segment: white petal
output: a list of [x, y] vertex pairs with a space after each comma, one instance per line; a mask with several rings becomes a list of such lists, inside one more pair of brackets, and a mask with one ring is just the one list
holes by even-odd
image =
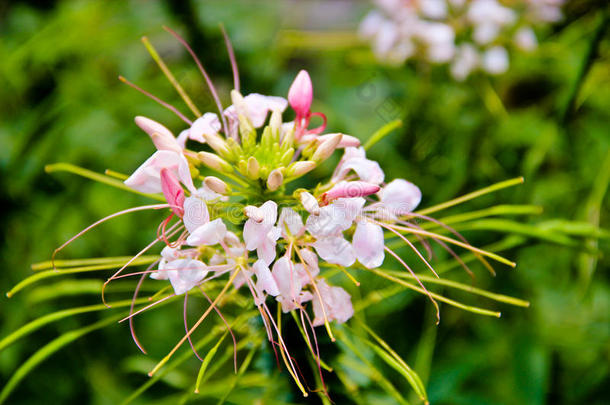
[[168, 271], [169, 278], [176, 295], [182, 294], [188, 291], [197, 285], [207, 275], [206, 266], [201, 261], [188, 259], [178, 259], [168, 263]]
[[495, 46], [486, 51], [483, 55], [482, 66], [485, 71], [491, 74], [501, 74], [507, 71], [509, 64], [508, 53], [505, 48], [499, 46]]
[[365, 220], [358, 223], [353, 237], [353, 246], [357, 258], [359, 262], [368, 268], [375, 268], [380, 266], [383, 262], [385, 253], [384, 252], [384, 237], [382, 228], [378, 225]]
[[264, 261], [268, 265], [272, 263], [276, 256], [276, 240], [281, 236], [281, 232], [278, 227], [273, 227], [263, 239], [261, 243], [257, 246], [257, 254], [258, 258]]
[[298, 236], [302, 235], [305, 229], [301, 216], [295, 211], [291, 208], [285, 207], [281, 210], [278, 222], [278, 227], [280, 228], [283, 235], [286, 236], [289, 234], [293, 236]]
[[396, 179], [384, 186], [379, 193], [380, 199], [384, 206], [393, 214], [397, 216], [404, 215], [414, 210], [419, 204], [421, 202], [422, 194], [419, 188], [415, 185], [403, 179]]
[[267, 264], [265, 264], [262, 260], [258, 260], [252, 267], [254, 272], [257, 277], [257, 288], [261, 290], [261, 291], [265, 291], [272, 296], [276, 296], [280, 294], [280, 292], [276, 282], [270, 271]]
[[290, 259], [284, 256], [275, 262], [273, 266], [272, 274], [277, 284], [281, 296], [287, 300], [296, 300], [302, 288], [300, 280], [298, 276], [294, 270], [294, 266]]
[[214, 113], [210, 113], [208, 112], [194, 121], [189, 131], [188, 138], [197, 141], [201, 143], [206, 143], [203, 134], [213, 135], [217, 133], [221, 129], [221, 125], [218, 116]]
[[160, 173], [161, 169], [166, 168], [175, 170], [176, 172], [180, 162], [180, 155], [171, 151], [162, 150], [156, 152], [139, 167], [129, 178], [124, 181], [126, 185], [138, 191], [145, 193], [158, 193], [162, 192], [160, 177]]
[[201, 198], [190, 196], [185, 199], [184, 204], [184, 210], [183, 221], [185, 226], [189, 233], [193, 233], [196, 229], [209, 222], [209, 213], [207, 207], [205, 203]]
[[217, 244], [223, 239], [227, 231], [226, 225], [218, 218], [199, 227], [188, 237], [186, 243], [191, 246], [199, 246], [204, 245], [209, 246]]
[[341, 235], [336, 237], [330, 237], [319, 239], [313, 244], [316, 251], [320, 257], [330, 263], [338, 264], [347, 267], [351, 266], [356, 260], [354, 249], [350, 243], [345, 240]]

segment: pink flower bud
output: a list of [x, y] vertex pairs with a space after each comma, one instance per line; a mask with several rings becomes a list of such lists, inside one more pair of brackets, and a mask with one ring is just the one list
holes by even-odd
[[169, 169], [163, 168], [160, 172], [161, 183], [162, 191], [171, 209], [177, 216], [182, 217], [185, 209], [183, 207], [185, 199], [184, 191], [177, 178]]
[[340, 183], [327, 192], [320, 195], [321, 205], [326, 205], [339, 198], [346, 198], [363, 197], [377, 193], [381, 188], [377, 185], [361, 181], [353, 181], [349, 182], [344, 182]]
[[291, 86], [288, 93], [288, 100], [291, 106], [297, 115], [297, 119], [309, 116], [313, 95], [312, 83], [309, 75], [306, 70], [301, 70], [298, 74]]

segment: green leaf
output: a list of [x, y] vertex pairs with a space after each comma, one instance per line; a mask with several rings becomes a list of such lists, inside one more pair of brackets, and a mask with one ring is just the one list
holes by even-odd
[[166, 202], [164, 197], [160, 195], [143, 193], [135, 190], [127, 186], [122, 182], [112, 177], [88, 170], [69, 163], [56, 163], [54, 164], [46, 165], [44, 170], [48, 173], [59, 172], [63, 171], [72, 173], [116, 188], [163, 202]]
[[341, 343], [345, 345], [361, 362], [360, 364], [351, 357], [346, 357], [342, 358], [342, 361], [348, 370], [354, 370], [370, 378], [370, 380], [377, 382], [382, 389], [391, 396], [399, 403], [403, 405], [408, 405], [409, 403], [387, 378], [381, 373], [377, 369], [362, 353], [348, 338], [341, 328], [337, 328], [337, 336]]
[[[73, 308], [59, 311], [48, 314], [29, 322], [7, 336], [0, 341], [0, 351], [1, 351], [12, 344], [19, 339], [50, 323], [67, 317], [84, 313], [93, 312], [108, 309], [108, 307], [102, 304], [95, 305]], [[116, 307], [123, 307], [131, 305], [131, 300], [110, 303]]]
[[[457, 289], [488, 298], [500, 302], [522, 307], [529, 307], [530, 303], [520, 299], [508, 296], [494, 293], [465, 284], [446, 279], [433, 277], [425, 275], [417, 274], [415, 275], [423, 282], [441, 285]], [[386, 269], [379, 269], [379, 270], [391, 275], [402, 278], [415, 279], [415, 277], [409, 273]]]
[[63, 334], [50, 342], [37, 351], [22, 364], [13, 374], [0, 393], [0, 404], [4, 403], [10, 394], [25, 377], [38, 365], [60, 349], [87, 334], [107, 326], [121, 318], [122, 315], [104, 319], [86, 327], [74, 330]]
[[[113, 263], [78, 267], [73, 267], [65, 269], [49, 270], [39, 272], [28, 277], [17, 284], [8, 292], [6, 294], [9, 298], [26, 287], [40, 280], [61, 276], [68, 274], [75, 274], [94, 271], [105, 270], [120, 267], [127, 263]], [[150, 264], [159, 258], [149, 257], [144, 258], [140, 257], [128, 265], [131, 266], [136, 266]]]
[[422, 401], [428, 401], [426, 390], [424, 385], [417, 373], [409, 367], [405, 361], [383, 340], [363, 322], [357, 317], [355, 317], [356, 322], [379, 344], [376, 344], [365, 338], [358, 336], [363, 342], [371, 347], [386, 363], [394, 368], [402, 374], [409, 383]]
[[417, 214], [424, 215], [443, 210], [448, 208], [465, 202], [496, 191], [502, 190], [502, 189], [522, 184], [524, 181], [524, 177], [519, 177], [507, 180], [506, 180], [481, 189], [443, 203], [414, 212]]

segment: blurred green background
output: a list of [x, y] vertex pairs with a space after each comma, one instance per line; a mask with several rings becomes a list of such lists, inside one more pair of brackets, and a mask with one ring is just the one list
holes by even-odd
[[[452, 209], [453, 214], [497, 204], [535, 204], [544, 208], [542, 215], [511, 218], [524, 226], [508, 237], [496, 226], [481, 224], [462, 231], [477, 246], [504, 241], [503, 255], [518, 263], [516, 270], [498, 266], [496, 278], [475, 267], [477, 286], [530, 301], [530, 309], [491, 304], [504, 315], [497, 320], [443, 306], [440, 326], [435, 325], [426, 297], [404, 292], [367, 310], [367, 322], [410, 363], [425, 381], [431, 404], [606, 404], [610, 402], [610, 291], [608, 233], [610, 206], [607, 191], [610, 174], [610, 46], [607, 1], [569, 1], [564, 21], [539, 33], [541, 46], [532, 54], [513, 53], [509, 73], [495, 79], [476, 75], [461, 84], [452, 81], [445, 68], [411, 63], [401, 67], [385, 67], [376, 62], [369, 48], [354, 35], [360, 20], [372, 6], [366, 1], [48, 1], [13, 1], [0, 5], [0, 114], [1, 256], [3, 267], [0, 289], [4, 292], [32, 273], [30, 264], [48, 259], [54, 248], [87, 225], [110, 213], [144, 203], [144, 199], [67, 173], [45, 174], [45, 164], [66, 161], [101, 173], [107, 168], [129, 174], [154, 151], [149, 138], [133, 124], [134, 115], [150, 116], [178, 133], [184, 128], [175, 116], [117, 80], [119, 74], [178, 106], [181, 102], [138, 39], [146, 34], [202, 111], [213, 111], [213, 105], [196, 67], [176, 41], [161, 28], [165, 24], [182, 33], [205, 63], [226, 103], [232, 86], [230, 66], [218, 25], [222, 21], [234, 44], [241, 73], [242, 91], [284, 96], [296, 72], [305, 67], [314, 81], [314, 110], [326, 113], [330, 132], [346, 132], [364, 140], [388, 121], [402, 118], [404, 126], [371, 149], [369, 156], [382, 164], [387, 178], [404, 177], [420, 186], [425, 207], [508, 178], [525, 176], [525, 184]], [[22, 381], [7, 404], [116, 404], [147, 380], [148, 364], [132, 342], [126, 325], [114, 324], [87, 336], [51, 356]], [[70, 246], [63, 254], [69, 258], [134, 254], [155, 235], [159, 213], [143, 213], [111, 221]], [[55, 298], [52, 285], [0, 300], [0, 338], [40, 315], [75, 306], [99, 304], [99, 284], [92, 284], [87, 292]], [[0, 386], [33, 352], [61, 334], [104, 318], [111, 310], [67, 318], [42, 328], [0, 352]], [[139, 335], [159, 358], [182, 334], [180, 304], [149, 313], [139, 324]], [[320, 402], [314, 394], [307, 401], [300, 396], [285, 373], [270, 372], [274, 379], [257, 391], [237, 386], [227, 403]], [[136, 403], [176, 403], [176, 394], [190, 388], [198, 369], [194, 366], [174, 373], [137, 399]], [[363, 381], [359, 393], [349, 392], [330, 376], [330, 395], [338, 403], [395, 403], [372, 381]], [[407, 398], [411, 388], [386, 365], [374, 363]], [[340, 349], [320, 334], [325, 358], [334, 358]], [[191, 398], [192, 403], [216, 403], [218, 398]], [[265, 369], [264, 356], [259, 356], [255, 367]], [[457, 271], [449, 278], [469, 280]]]

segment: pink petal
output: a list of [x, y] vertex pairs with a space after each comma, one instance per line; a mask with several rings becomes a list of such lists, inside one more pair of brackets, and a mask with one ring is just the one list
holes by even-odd
[[276, 227], [272, 227], [272, 228], [263, 239], [261, 243], [257, 246], [257, 254], [258, 258], [264, 261], [268, 265], [272, 263], [276, 256], [276, 240], [280, 237], [281, 233], [280, 229]]
[[170, 130], [158, 122], [142, 116], [137, 116], [135, 119], [135, 123], [150, 136], [155, 146], [159, 150], [167, 150], [181, 153], [182, 149]]
[[347, 147], [344, 154], [333, 174], [332, 180], [336, 183], [344, 179], [351, 170], [355, 171], [359, 178], [363, 181], [374, 184], [381, 184], [384, 179], [384, 173], [383, 171], [377, 162], [365, 158], [365, 152], [363, 147], [357, 148]]
[[269, 200], [260, 207], [247, 207], [246, 213], [249, 217], [244, 226], [243, 232], [243, 236], [247, 250], [252, 250], [256, 249], [265, 242], [265, 238], [275, 223], [277, 218], [277, 204], [273, 201]]
[[185, 193], [174, 174], [168, 168], [162, 168], [160, 174], [162, 191], [171, 209], [177, 216], [182, 217], [184, 212], [183, 206], [185, 199]]
[[188, 163], [183, 155], [172, 151], [161, 150], [156, 152], [139, 167], [124, 183], [128, 186], [138, 191], [145, 193], [157, 193], [162, 192], [160, 173], [161, 169], [166, 168], [174, 172], [180, 182], [186, 186], [189, 191], [194, 192], [195, 190], [190, 173]]
[[303, 286], [310, 284], [312, 280], [320, 273], [318, 262], [318, 257], [315, 253], [308, 249], [301, 249], [299, 252], [300, 257], [302, 258], [305, 263], [305, 265], [301, 263], [296, 264], [295, 268]]
[[294, 269], [294, 265], [285, 255], [275, 262], [273, 266], [272, 274], [277, 284], [281, 296], [286, 299], [291, 300], [295, 299], [301, 291], [302, 287], [301, 283]]
[[343, 323], [352, 317], [354, 313], [350, 295], [343, 289], [339, 287], [329, 286], [324, 279], [317, 281], [316, 287], [319, 293], [314, 295], [313, 300], [313, 305], [314, 315], [313, 326], [319, 326], [325, 323], [325, 317], [330, 321], [336, 320], [339, 323]]

